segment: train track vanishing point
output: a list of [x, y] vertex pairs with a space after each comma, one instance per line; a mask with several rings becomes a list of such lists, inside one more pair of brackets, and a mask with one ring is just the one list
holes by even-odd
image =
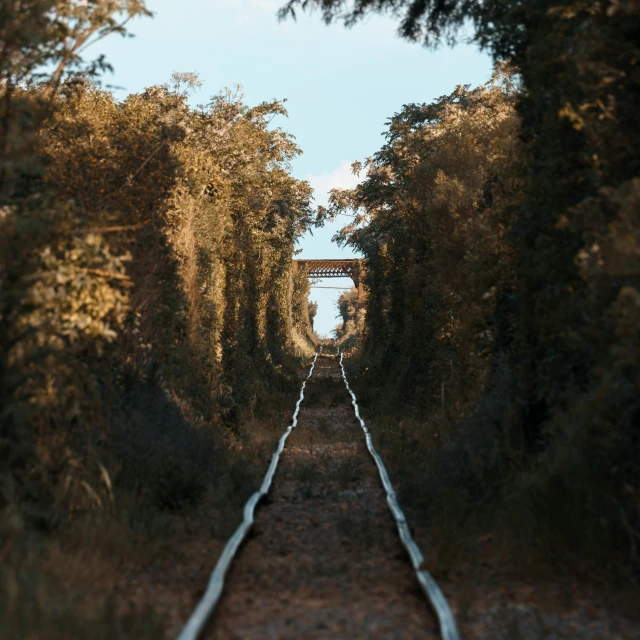
[[[343, 612], [329, 604], [338, 587], [343, 590], [342, 597], [358, 601], [342, 623], [343, 637], [440, 637], [444, 640], [460, 640], [453, 615], [444, 596], [429, 572], [423, 568], [424, 557], [412, 537], [383, 462], [374, 447], [369, 430], [361, 416], [356, 398], [347, 380], [342, 354], [337, 348], [335, 356], [321, 356], [331, 364], [320, 369], [312, 384], [343, 382], [350, 399], [355, 419], [377, 470], [360, 479], [357, 499], [370, 505], [367, 534], [375, 537], [379, 550], [367, 548], [359, 564], [352, 548], [346, 549], [339, 528], [340, 511], [333, 508], [347, 491], [318, 491], [317, 495], [291, 496], [287, 478], [285, 469], [276, 495], [265, 512], [272, 512], [272, 517], [262, 516], [265, 542], [249, 542], [243, 555], [238, 553], [256, 519], [256, 506], [269, 492], [288, 438], [298, 426], [301, 416], [303, 433], [298, 428], [297, 439], [311, 438], [305, 445], [320, 454], [309, 461], [306, 449], [294, 444], [286, 448], [288, 467], [299, 458], [302, 462], [302, 472], [313, 473], [312, 466], [331, 477], [331, 467], [325, 463], [357, 452], [362, 458], [362, 436], [359, 443], [346, 441], [355, 438], [355, 429], [346, 423], [346, 406], [325, 410], [323, 415], [336, 416], [337, 432], [345, 444], [313, 444], [319, 436], [314, 414], [323, 410], [308, 408], [300, 415], [307, 385], [311, 381], [321, 350], [316, 353], [301, 389], [292, 420], [280, 440], [262, 484], [245, 505], [242, 522], [226, 544], [211, 574], [207, 588], [177, 640], [196, 640], [203, 638], [207, 625], [221, 598], [227, 574], [236, 557], [238, 566], [233, 573], [230, 594], [225, 600], [224, 613], [218, 613], [215, 627], [207, 637], [223, 638], [340, 637], [331, 625]], [[409, 573], [393, 550], [394, 543], [385, 522], [383, 501], [391, 513], [404, 549], [409, 557], [414, 576], [435, 612], [438, 622], [438, 633], [434, 634], [416, 595], [411, 593]], [[283, 527], [295, 527], [295, 531], [305, 531], [307, 521], [314, 522], [319, 531], [310, 531], [311, 539], [300, 532], [282, 562], [268, 557], [282, 555], [282, 546], [274, 547]], [[308, 572], [309, 556], [318, 556], [328, 577]], [[303, 624], [299, 622], [300, 602], [309, 602], [308, 620]], [[278, 590], [264, 586], [265, 578], [278, 576], [281, 586]], [[375, 475], [382, 484], [385, 499], [374, 487]], [[260, 602], [266, 613], [255, 612], [256, 621], [252, 621], [251, 609], [258, 609]], [[320, 546], [309, 554], [312, 538]], [[396, 633], [388, 628], [394, 625], [405, 629]], [[308, 583], [316, 580], [317, 586], [310, 590]], [[388, 562], [378, 556], [394, 556]], [[337, 581], [331, 582], [332, 571]]]

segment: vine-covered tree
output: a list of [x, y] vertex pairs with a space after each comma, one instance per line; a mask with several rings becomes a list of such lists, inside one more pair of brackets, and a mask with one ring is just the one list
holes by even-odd
[[[189, 106], [189, 92], [200, 83], [195, 73], [175, 73], [169, 84], [151, 87], [120, 102], [96, 82], [107, 62], [85, 59], [84, 48], [107, 34], [124, 32], [128, 19], [149, 13], [138, 0], [118, 1], [3, 3], [0, 16], [5, 34], [0, 62], [0, 173], [2, 208], [0, 212], [0, 442], [0, 510], [17, 510], [47, 527], [66, 520], [73, 512], [112, 505], [114, 490], [136, 491], [140, 484], [149, 484], [149, 501], [165, 508], [202, 498], [203, 467], [212, 468], [193, 445], [207, 424], [219, 444], [223, 432], [239, 434], [241, 418], [268, 411], [294, 380], [299, 356], [309, 351], [313, 335], [309, 325], [305, 283], [294, 281], [290, 265], [296, 241], [314, 221], [310, 185], [291, 176], [291, 160], [301, 153], [290, 135], [271, 121], [287, 114], [280, 100], [248, 107], [238, 89], [222, 92], [201, 109]], [[115, 486], [109, 479], [112, 470], [120, 470]], [[169, 418], [153, 418], [159, 410]]]
[[[430, 46], [458, 41], [467, 34], [499, 62], [510, 61], [520, 90], [513, 98], [512, 124], [518, 116], [520, 148], [514, 155], [510, 204], [506, 207], [494, 200], [506, 183], [500, 171], [483, 172], [491, 157], [482, 146], [468, 145], [455, 167], [443, 155], [448, 146], [438, 138], [425, 147], [433, 132], [454, 126], [452, 108], [467, 123], [475, 109], [464, 92], [429, 106], [409, 106], [391, 120], [387, 143], [368, 166], [369, 178], [359, 190], [334, 198], [334, 207], [351, 206], [366, 210], [359, 227], [348, 228], [341, 238], [364, 251], [368, 257], [370, 298], [367, 330], [370, 346], [387, 355], [394, 346], [406, 354], [407, 364], [397, 382], [400, 389], [408, 379], [442, 381], [449, 361], [461, 367], [460, 407], [500, 407], [488, 388], [483, 401], [468, 392], [498, 378], [468, 378], [483, 369], [470, 362], [491, 351], [509, 371], [509, 416], [518, 415], [529, 451], [544, 450], [548, 487], [555, 487], [583, 518], [575, 526], [589, 535], [605, 531], [630, 550], [640, 525], [640, 510], [634, 497], [640, 488], [640, 453], [637, 436], [640, 324], [639, 200], [640, 188], [640, 134], [634, 118], [640, 106], [638, 75], [640, 7], [633, 1], [524, 0], [490, 1], [468, 0], [290, 0], [281, 11], [282, 18], [301, 10], [319, 9], [327, 22], [341, 20], [350, 27], [370, 13], [387, 13], [399, 20], [401, 36]], [[484, 158], [477, 173], [485, 183], [479, 183], [459, 171], [479, 151]], [[488, 115], [476, 135], [490, 134], [497, 120]], [[473, 272], [466, 270], [467, 259], [485, 255]], [[428, 162], [434, 174], [411, 174]], [[487, 283], [492, 283], [486, 299], [477, 297]], [[579, 478], [594, 477], [590, 490]], [[438, 390], [428, 387], [432, 400]], [[451, 235], [440, 232], [447, 224]]]

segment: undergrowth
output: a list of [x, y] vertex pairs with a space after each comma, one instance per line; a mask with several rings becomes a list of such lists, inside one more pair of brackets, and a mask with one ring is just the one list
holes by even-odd
[[[147, 390], [124, 400], [113, 412], [114, 426], [111, 435], [116, 466], [112, 478], [113, 498], [108, 508], [77, 513], [41, 531], [32, 528], [18, 509], [5, 511], [0, 530], [0, 627], [7, 640], [75, 638], [164, 638], [167, 628], [163, 609], [147, 604], [126, 605], [135, 595], [125, 579], [148, 571], [150, 566], [173, 557], [179, 562], [179, 551], [187, 540], [226, 540], [241, 521], [243, 504], [259, 486], [291, 410], [291, 397], [286, 407], [272, 412], [271, 418], [252, 419], [222, 439], [206, 428], [196, 429], [189, 425], [162, 395]], [[128, 420], [120, 423], [125, 407]]]
[[397, 413], [382, 414], [360, 399], [358, 382], [353, 385], [373, 434], [374, 441], [386, 464], [402, 505], [408, 509], [410, 522], [418, 528], [420, 538], [429, 551], [428, 568], [441, 577], [484, 562], [495, 564], [505, 574], [529, 581], [535, 578], [552, 581], [560, 578], [623, 588], [636, 584], [637, 558], [628, 554], [639, 534], [630, 527], [622, 527], [598, 515], [609, 507], [600, 500], [611, 500], [603, 488], [603, 473], [594, 473], [591, 462], [580, 458], [577, 451], [572, 468], [563, 463], [559, 470], [551, 456], [543, 455], [533, 463], [524, 464], [521, 452], [498, 440], [488, 447], [474, 448], [474, 444], [438, 421], [415, 417], [399, 418]]

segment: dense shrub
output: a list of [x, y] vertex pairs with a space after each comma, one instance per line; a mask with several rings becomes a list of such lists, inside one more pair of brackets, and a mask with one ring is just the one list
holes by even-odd
[[372, 11], [388, 11], [401, 18], [400, 34], [431, 46], [456, 39], [464, 23], [473, 27], [475, 41], [513, 69], [512, 84], [469, 91], [465, 87], [431, 105], [407, 105], [390, 121], [386, 145], [367, 164], [367, 180], [352, 192], [334, 194], [333, 209], [353, 208], [360, 217], [340, 237], [362, 251], [367, 259], [369, 296], [364, 367], [373, 382], [377, 370], [394, 374], [384, 387], [386, 398], [403, 400], [457, 434], [449, 449], [437, 455], [471, 494], [514, 489], [513, 503], [529, 504], [540, 522], [541, 505], [559, 504], [551, 530], [561, 537], [568, 521], [584, 534], [572, 546], [585, 556], [624, 549], [637, 566], [637, 540], [640, 527], [639, 405], [638, 180], [638, 129], [633, 123], [639, 100], [637, 36], [640, 8], [635, 1], [576, 2], [572, 0], [485, 2], [474, 0], [435, 1], [291, 0], [282, 11], [285, 16], [299, 7], [320, 7], [327, 21], [341, 18], [351, 25]]
[[43, 3], [2, 7], [3, 24], [13, 25], [13, 39], [3, 43], [0, 94], [0, 168], [0, 340], [1, 360], [0, 471], [2, 478], [0, 508], [19, 510], [48, 527], [75, 513], [111, 505], [118, 490], [136, 491], [160, 508], [174, 509], [197, 502], [216, 477], [216, 450], [227, 427], [240, 430], [244, 418], [273, 410], [291, 392], [299, 357], [309, 352], [314, 337], [310, 328], [305, 285], [293, 278], [291, 264], [295, 241], [313, 223], [309, 185], [290, 176], [290, 162], [300, 151], [288, 134], [270, 123], [274, 117], [287, 115], [280, 101], [247, 107], [238, 91], [223, 91], [202, 109], [189, 106], [189, 91], [200, 83], [194, 73], [175, 74], [169, 85], [151, 87], [120, 102], [92, 81], [106, 63], [101, 59], [86, 64], [77, 53], [89, 38], [123, 30], [117, 21], [120, 10], [132, 16], [147, 13], [142, 3]]
[[345, 348], [356, 342], [363, 335], [366, 328], [366, 313], [364, 296], [359, 296], [357, 288], [353, 288], [340, 295], [337, 304], [338, 311], [342, 320], [342, 324], [337, 325], [334, 332], [339, 345]]
[[[332, 196], [332, 209], [335, 214], [349, 207], [358, 215], [352, 224], [344, 228], [338, 238], [366, 255], [365, 283], [368, 290], [363, 350], [374, 365], [371, 371], [395, 372], [395, 400], [416, 397], [439, 404], [443, 379], [448, 393], [456, 378], [463, 376], [466, 382], [451, 400], [457, 404], [449, 410], [461, 414], [489, 382], [495, 362], [501, 357], [492, 346], [505, 340], [494, 318], [499, 301], [510, 295], [513, 284], [512, 254], [504, 239], [513, 215], [513, 201], [522, 183], [517, 133], [519, 121], [515, 108], [517, 92], [508, 69], [502, 70], [487, 86], [472, 90], [463, 86], [431, 105], [408, 105], [391, 120], [385, 147], [366, 163], [367, 179], [353, 191], [335, 191]], [[345, 296], [345, 315], [349, 319], [349, 302]]]

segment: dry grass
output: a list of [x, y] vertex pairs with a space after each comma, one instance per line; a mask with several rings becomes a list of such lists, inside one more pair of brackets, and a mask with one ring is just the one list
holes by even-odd
[[54, 538], [42, 539], [31, 534], [28, 539], [14, 540], [0, 568], [0, 626], [3, 638], [10, 640], [83, 640], [123, 638], [139, 638], [143, 640], [162, 637], [162, 615], [150, 610], [126, 610], [111, 594], [121, 575], [121, 568], [124, 562], [148, 562], [161, 551], [160, 541], [135, 535], [123, 524], [108, 518], [80, 521]]
[[[131, 468], [120, 479], [128, 488], [117, 485], [115, 510], [88, 514], [73, 519], [70, 524], [53, 533], [40, 534], [26, 531], [20, 518], [3, 514], [0, 536], [0, 626], [3, 638], [10, 640], [104, 640], [116, 638], [157, 639], [165, 636], [166, 626], [161, 608], [155, 611], [147, 605], [137, 603], [132, 610], [116, 587], [122, 586], [125, 572], [146, 574], [151, 566], [175, 556], [185, 539], [225, 540], [240, 522], [243, 505], [250, 494], [259, 486], [278, 439], [286, 427], [289, 416], [283, 412], [268, 419], [247, 421], [242, 429], [228, 435], [226, 444], [211, 448], [206, 436], [182, 432], [181, 443], [188, 455], [177, 456], [170, 438], [149, 448], [147, 459], [138, 459], [135, 477]], [[208, 475], [195, 451], [203, 448], [209, 451], [212, 473]]]
[[610, 523], [588, 517], [584, 511], [589, 497], [601, 491], [597, 478], [581, 477], [581, 481], [568, 486], [554, 483], [552, 470], [541, 463], [525, 472], [505, 450], [505, 443], [497, 438], [491, 447], [474, 451], [462, 436], [446, 428], [447, 424], [437, 415], [432, 420], [402, 419], [387, 415], [368, 421], [376, 444], [388, 468], [402, 505], [407, 509], [411, 522], [418, 527], [429, 554], [429, 566], [439, 576], [451, 575], [461, 567], [489, 561], [518, 576], [546, 580], [574, 577], [589, 583], [606, 583], [612, 588], [618, 588], [632, 580], [633, 568], [616, 549], [625, 547], [611, 534]]

